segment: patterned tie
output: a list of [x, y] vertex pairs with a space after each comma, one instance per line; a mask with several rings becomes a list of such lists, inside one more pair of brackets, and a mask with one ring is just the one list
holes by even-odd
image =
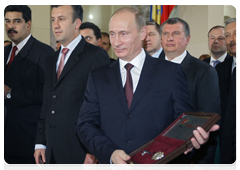
[[60, 63], [58, 67], [57, 74], [57, 80], [58, 80], [60, 76], [64, 66], [64, 63], [65, 57], [69, 50], [68, 48], [63, 48], [62, 51], [62, 55], [60, 61]]
[[125, 65], [125, 70], [126, 68], [127, 74], [126, 83], [124, 87], [125, 91], [126, 98], [128, 107], [128, 109], [130, 108], [133, 97], [133, 90], [132, 77], [130, 71], [134, 66], [131, 64], [129, 63]]
[[7, 65], [7, 69], [8, 69], [11, 63], [15, 57], [15, 53], [18, 48], [16, 47], [18, 46], [14, 46], [12, 50], [11, 56], [9, 61]]
[[213, 60], [213, 67], [216, 67], [217, 64], [221, 62], [218, 60]]

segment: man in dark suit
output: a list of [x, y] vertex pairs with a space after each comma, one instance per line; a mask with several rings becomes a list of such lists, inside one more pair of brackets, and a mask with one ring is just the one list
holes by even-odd
[[[111, 18], [109, 24], [110, 40], [114, 50], [119, 59], [115, 62], [100, 68], [92, 71], [89, 76], [87, 88], [84, 97], [84, 101], [79, 114], [77, 130], [80, 139], [90, 152], [99, 159], [100, 163], [126, 163], [130, 158], [128, 154], [139, 147], [157, 136], [172, 122], [181, 114], [185, 111], [192, 110], [189, 98], [186, 79], [180, 65], [178, 65], [165, 61], [152, 58], [142, 50], [142, 42], [147, 34], [147, 30], [144, 17], [135, 9], [130, 7], [117, 10]], [[194, 133], [196, 138], [192, 138], [192, 143], [195, 148], [199, 148], [208, 139], [209, 133], [205, 132], [202, 128], [198, 128]], [[219, 128], [217, 125], [210, 129], [215, 130]], [[128, 66], [132, 67], [130, 72]]]
[[[79, 164], [90, 161], [91, 156], [80, 142], [75, 131], [79, 111], [83, 101], [83, 95], [86, 87], [88, 75], [91, 69], [101, 66], [110, 62], [106, 51], [101, 48], [88, 43], [85, 40], [79, 33], [79, 28], [83, 18], [83, 8], [79, 5], [67, 5], [65, 6], [53, 6], [51, 19], [52, 23], [53, 32], [57, 41], [61, 43], [61, 49], [54, 53], [47, 61], [47, 70], [48, 74], [46, 78], [43, 97], [44, 101], [38, 125], [38, 131], [36, 141], [35, 159], [37, 164], [43, 162], [47, 163], [68, 164]], [[66, 51], [67, 48], [67, 54], [63, 55]]]
[[11, 5], [6, 7], [4, 11], [6, 32], [8, 36], [12, 41], [12, 43], [4, 48], [4, 87], [5, 105], [7, 112], [7, 116], [4, 134], [4, 157], [6, 162], [12, 164], [24, 164], [35, 163], [33, 155], [34, 151], [34, 147], [37, 128], [37, 124], [42, 104], [42, 100], [43, 86], [45, 77], [44, 75], [46, 67], [46, 58], [54, 52], [51, 47], [35, 39], [30, 33], [31, 27], [31, 9], [25, 5]]
[[225, 38], [225, 34], [224, 27], [222, 26], [215, 26], [211, 28], [208, 33], [208, 45], [209, 49], [211, 52], [211, 57], [203, 60], [204, 61], [211, 65], [211, 66], [216, 67], [217, 64], [224, 61], [230, 57], [231, 57], [227, 52], [227, 47]]
[[232, 18], [226, 21], [225, 32], [225, 36], [228, 50], [233, 56], [216, 66], [216, 69], [218, 73], [219, 79], [220, 92], [221, 100], [221, 111], [222, 115], [221, 116], [220, 141], [220, 163], [226, 164], [230, 164], [236, 162], [236, 18]]
[[[187, 78], [189, 92], [192, 105], [195, 111], [211, 112], [216, 113], [220, 113], [220, 99], [217, 73], [215, 69], [206, 63], [190, 55], [186, 50], [186, 48], [190, 40], [190, 30], [188, 24], [180, 18], [171, 18], [164, 22], [161, 28], [162, 45], [165, 55], [164, 57], [160, 57], [160, 59], [165, 59], [175, 63], [181, 64], [182, 67]], [[216, 147], [216, 134], [212, 135], [211, 140], [202, 147], [198, 152], [193, 159], [194, 163], [213, 163]]]
[[164, 53], [161, 44], [160, 27], [161, 26], [154, 21], [148, 21], [146, 22], [147, 30], [147, 35], [143, 42], [143, 47], [146, 53], [155, 58], [159, 58]]

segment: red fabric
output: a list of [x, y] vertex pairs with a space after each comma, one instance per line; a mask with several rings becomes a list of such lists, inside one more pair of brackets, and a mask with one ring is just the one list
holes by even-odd
[[18, 48], [16, 47], [18, 46], [14, 46], [12, 50], [11, 56], [7, 66], [7, 70], [8, 69], [11, 63], [15, 57], [15, 53]]
[[175, 6], [176, 5], [162, 5], [162, 11], [161, 20], [161, 24], [168, 19], [170, 14]]

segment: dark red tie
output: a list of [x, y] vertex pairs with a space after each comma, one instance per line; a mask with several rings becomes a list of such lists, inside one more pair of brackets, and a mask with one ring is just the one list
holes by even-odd
[[16, 47], [18, 46], [14, 46], [12, 50], [11, 56], [7, 66], [7, 70], [8, 69], [15, 56], [15, 53], [18, 48]]
[[130, 71], [134, 66], [131, 64], [129, 63], [125, 65], [125, 68], [127, 72], [127, 76], [125, 86], [124, 86], [127, 103], [129, 109], [130, 108], [133, 97], [133, 90], [132, 77]]
[[64, 63], [65, 57], [69, 50], [68, 48], [63, 48], [62, 50], [62, 54], [58, 68], [57, 73], [57, 80], [58, 80], [60, 76], [64, 66]]

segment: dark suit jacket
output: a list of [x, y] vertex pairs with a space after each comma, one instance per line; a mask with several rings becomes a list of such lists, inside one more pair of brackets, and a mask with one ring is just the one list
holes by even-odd
[[10, 156], [17, 157], [32, 156], [34, 152], [35, 139], [36, 135], [38, 118], [39, 116], [42, 104], [42, 98], [44, 79], [44, 74], [46, 66], [46, 61], [47, 57], [55, 51], [48, 45], [42, 43], [31, 36], [29, 40], [21, 50], [15, 57], [7, 71], [6, 66], [7, 59], [11, 50], [12, 45], [9, 45], [4, 48], [4, 83], [12, 89], [11, 94], [13, 98], [5, 100], [5, 105], [7, 109], [7, 118], [5, 127], [4, 138], [4, 150], [6, 154]]
[[216, 68], [219, 77], [219, 81], [221, 100], [221, 108], [222, 114], [220, 132], [220, 163], [228, 164], [231, 163], [235, 162], [236, 158], [236, 74], [232, 73], [232, 65], [233, 59], [232, 57], [217, 65]]
[[145, 61], [137, 87], [135, 91], [130, 109], [128, 109], [121, 78], [119, 66], [119, 60], [99, 69], [93, 70], [90, 74], [86, 91], [84, 97], [84, 101], [79, 114], [77, 130], [80, 140], [100, 161], [100, 163], [110, 163], [110, 157], [114, 150], [118, 149], [122, 149], [127, 153], [131, 152], [154, 138], [158, 135], [183, 112], [192, 110], [188, 92], [186, 78], [182, 70], [181, 66], [167, 61], [161, 61], [152, 57], [147, 54]]
[[83, 38], [71, 54], [63, 69], [58, 81], [56, 79], [56, 64], [60, 50], [56, 52], [52, 56], [48, 58], [47, 65], [47, 69], [48, 75], [46, 76], [46, 80], [44, 88], [44, 101], [38, 125], [38, 131], [36, 140], [36, 144], [41, 144], [46, 145], [46, 163], [49, 163], [53, 152], [57, 164], [79, 164], [84, 162], [86, 152], [79, 140], [75, 131], [79, 111], [83, 101], [83, 96], [86, 86], [88, 77], [90, 70], [111, 62], [108, 55], [103, 49], [88, 43]]
[[[188, 87], [190, 94], [192, 104], [195, 111], [199, 111], [216, 113], [220, 113], [220, 98], [218, 80], [217, 72], [213, 67], [206, 63], [192, 56], [188, 52], [181, 64], [186, 75], [188, 83]], [[215, 152], [216, 146], [216, 134], [214, 134], [206, 145], [202, 146], [201, 153], [194, 154], [199, 158], [193, 158], [196, 163], [213, 163], [214, 159]], [[165, 59], [165, 56], [163, 57], [160, 59]], [[211, 147], [207, 147], [208, 144]]]
[[[210, 64], [210, 59], [211, 57], [204, 59], [203, 61], [209, 64]], [[224, 61], [225, 61], [229, 58], [231, 57], [227, 52], [227, 55]]]

